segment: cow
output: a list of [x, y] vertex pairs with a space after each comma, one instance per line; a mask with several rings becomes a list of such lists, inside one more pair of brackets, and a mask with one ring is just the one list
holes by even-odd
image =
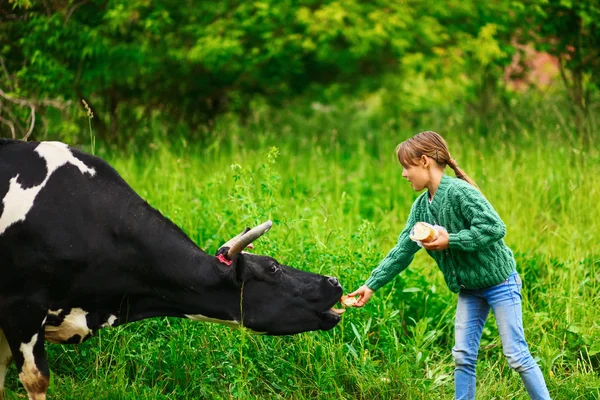
[[271, 221], [244, 231], [223, 245], [214, 257], [203, 251], [176, 225], [142, 199], [108, 163], [101, 159], [58, 142], [27, 142], [0, 138], [0, 311], [0, 398], [3, 397], [5, 374], [13, 360], [30, 399], [45, 399], [49, 381], [49, 371], [44, 347], [45, 341], [56, 343], [82, 343], [103, 327], [112, 327], [153, 317], [171, 316], [218, 323], [270, 335], [289, 335], [303, 332], [332, 329], [340, 320], [341, 310], [332, 308], [342, 295], [342, 287], [336, 278], [302, 271], [282, 264], [272, 257], [247, 253], [246, 248], [272, 226]]

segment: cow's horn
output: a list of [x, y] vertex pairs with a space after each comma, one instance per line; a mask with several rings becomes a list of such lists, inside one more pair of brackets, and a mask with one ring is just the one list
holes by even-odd
[[237, 241], [245, 234], [249, 231], [250, 231], [250, 227], [246, 227], [242, 232], [228, 241], [222, 245], [220, 246], [219, 250], [225, 247], [232, 247], [233, 244]]
[[231, 246], [228, 252], [228, 257], [231, 258], [236, 254], [241, 253], [248, 245], [268, 231], [272, 226], [272, 221], [268, 219], [268, 221], [252, 229], [246, 233], [234, 243]]

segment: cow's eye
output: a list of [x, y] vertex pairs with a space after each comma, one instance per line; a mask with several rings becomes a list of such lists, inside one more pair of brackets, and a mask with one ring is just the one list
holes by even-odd
[[282, 269], [276, 264], [271, 264], [269, 268], [269, 272], [273, 274], [274, 274], [280, 271]]

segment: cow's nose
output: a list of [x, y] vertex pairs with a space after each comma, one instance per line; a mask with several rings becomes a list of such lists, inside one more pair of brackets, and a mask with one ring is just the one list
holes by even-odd
[[340, 286], [340, 284], [337, 278], [334, 277], [330, 277], [329, 276], [328, 281], [331, 285], [335, 287]]

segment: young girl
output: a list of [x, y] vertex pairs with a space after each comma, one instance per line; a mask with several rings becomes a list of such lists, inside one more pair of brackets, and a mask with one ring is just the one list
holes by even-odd
[[[457, 165], [456, 161], [451, 157], [445, 141], [439, 134], [426, 130], [401, 143], [396, 150], [398, 158], [403, 167], [402, 176], [408, 180], [415, 191], [427, 190], [417, 198], [411, 209], [407, 224], [401, 233], [397, 244], [381, 262], [364, 285], [349, 296], [359, 295], [356, 307], [364, 306], [376, 290], [390, 281], [410, 264], [420, 247], [409, 238], [409, 233], [416, 222], [421, 221], [446, 228], [438, 230], [438, 238], [422, 245], [438, 265], [450, 290], [459, 294], [455, 323], [455, 345], [452, 351], [455, 363], [455, 399], [475, 399], [476, 378], [475, 368], [482, 331], [491, 307], [495, 314], [504, 352], [510, 367], [518, 371], [531, 399], [550, 399], [541, 370], [530, 354], [523, 331], [521, 302], [522, 282], [515, 268], [516, 264], [513, 254], [503, 241], [506, 231], [505, 225], [475, 184]], [[443, 174], [446, 165], [453, 169], [458, 179]]]

